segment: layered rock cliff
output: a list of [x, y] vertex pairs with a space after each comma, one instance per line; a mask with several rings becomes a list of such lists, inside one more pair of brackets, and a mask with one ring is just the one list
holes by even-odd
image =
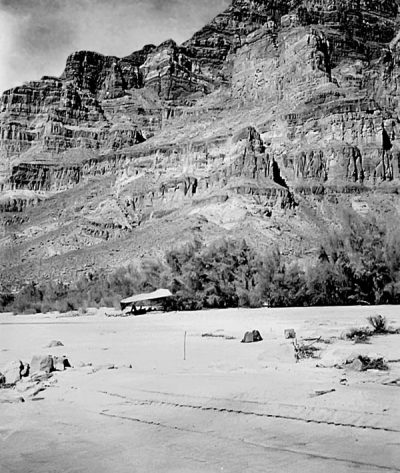
[[27, 278], [44, 275], [69, 279], [86, 267], [114, 267], [146, 254], [160, 254], [177, 240], [194, 235], [208, 240], [223, 234], [243, 236], [265, 246], [278, 243], [285, 254], [302, 258], [314, 250], [340, 207], [360, 208], [360, 195], [370, 212], [395, 211], [400, 172], [399, 121], [400, 104], [398, 99], [400, 40], [399, 6], [396, 0], [234, 0], [232, 5], [181, 46], [169, 39], [158, 46], [149, 45], [125, 58], [110, 57], [88, 51], [75, 52], [68, 59], [61, 77], [46, 77], [6, 91], [0, 99], [0, 222], [4, 231], [0, 243], [4, 272], [17, 282], [25, 270]]

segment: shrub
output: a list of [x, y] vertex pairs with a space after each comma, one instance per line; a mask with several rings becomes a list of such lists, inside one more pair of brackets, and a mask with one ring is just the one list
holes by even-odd
[[4, 294], [0, 294], [0, 310], [9, 306], [11, 306], [14, 301], [15, 297], [13, 294], [6, 293]]
[[368, 328], [351, 328], [345, 335], [345, 339], [354, 341], [356, 343], [364, 343], [368, 342], [371, 335], [371, 330]]
[[367, 318], [367, 319], [369, 323], [372, 327], [375, 334], [384, 334], [388, 333], [388, 329], [387, 322], [386, 318], [380, 315], [375, 315], [377, 316], [371, 316]]
[[265, 274], [264, 266], [266, 258], [260, 255], [244, 241], [227, 240], [223, 239], [216, 241], [207, 247], [196, 241], [177, 249], [172, 250], [165, 256], [173, 281], [170, 287], [175, 295], [177, 305], [185, 307], [185, 311], [191, 308], [197, 309], [201, 307], [210, 308], [218, 308], [261, 305], [263, 288], [262, 279]]
[[[96, 307], [100, 305], [119, 307], [119, 300], [135, 293], [151, 291], [160, 287], [168, 287], [175, 296], [164, 303], [165, 310], [196, 310], [204, 308], [243, 307], [260, 307], [265, 305], [276, 307], [391, 303], [400, 303], [400, 258], [398, 221], [387, 225], [359, 216], [351, 210], [345, 210], [334, 230], [328, 231], [317, 258], [306, 267], [285, 263], [277, 247], [268, 253], [261, 253], [243, 240], [221, 239], [206, 245], [197, 239], [166, 253], [164, 262], [151, 258], [144, 259], [140, 265], [128, 265], [110, 273], [100, 271], [89, 274], [68, 285], [61, 282], [38, 284], [30, 283], [23, 287], [19, 293], [12, 297], [0, 297], [1, 309], [20, 313], [25, 311], [74, 310], [84, 306]], [[387, 333], [387, 326], [382, 326], [382, 320], [369, 321], [375, 333]], [[362, 341], [362, 335], [354, 333], [354, 337]]]

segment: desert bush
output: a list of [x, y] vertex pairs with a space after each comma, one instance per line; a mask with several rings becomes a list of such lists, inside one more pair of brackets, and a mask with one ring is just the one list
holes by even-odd
[[96, 307], [102, 305], [110, 307], [116, 306], [122, 298], [127, 297], [136, 292], [142, 292], [155, 289], [159, 286], [161, 278], [166, 267], [157, 260], [146, 260], [144, 267], [131, 265], [118, 269], [110, 274], [100, 271], [82, 277], [70, 285], [59, 281], [55, 282], [47, 282], [39, 284], [32, 282], [22, 287], [19, 293], [10, 298], [4, 298], [0, 301], [2, 310], [11, 310], [16, 313], [23, 313], [29, 310], [33, 313], [55, 311], [66, 312], [89, 306]]
[[296, 265], [287, 266], [281, 263], [274, 271], [270, 285], [267, 288], [265, 292], [265, 297], [269, 306], [274, 307], [285, 307], [309, 305], [306, 296], [306, 289], [305, 273]]
[[364, 343], [368, 342], [371, 335], [371, 330], [367, 327], [363, 327], [365, 328], [352, 328], [347, 332], [346, 332], [344, 337], [346, 340], [350, 340], [355, 342], [356, 343]]
[[397, 230], [400, 222], [380, 223], [373, 219], [361, 217], [351, 210], [345, 209], [342, 213], [340, 224], [328, 231], [315, 260], [306, 267], [300, 267], [297, 263], [286, 263], [278, 249], [274, 248], [267, 253], [258, 251], [244, 240], [224, 239], [217, 240], [207, 245], [197, 239], [166, 252], [164, 261], [147, 258], [139, 265], [128, 265], [111, 272], [98, 271], [84, 276], [72, 284], [58, 282], [26, 285], [12, 298], [0, 298], [1, 310], [12, 310], [20, 313], [25, 311], [74, 310], [84, 306], [96, 307], [100, 306], [119, 307], [119, 301], [135, 293], [151, 291], [160, 287], [169, 288], [175, 296], [164, 303], [165, 310], [198, 310], [204, 308], [247, 307], [260, 307], [264, 305], [276, 307], [400, 303], [400, 237]]
[[367, 318], [370, 327], [354, 328], [350, 329], [345, 335], [345, 339], [360, 343], [368, 341], [371, 336], [385, 334], [398, 334], [400, 330], [388, 327], [386, 318], [380, 315], [375, 315]]
[[78, 312], [78, 313], [80, 316], [87, 315], [88, 311], [86, 304], [83, 304], [79, 307]]
[[304, 342], [295, 340], [293, 343], [295, 360], [297, 362], [304, 359], [313, 358], [318, 358], [319, 356], [320, 348], [315, 347], [314, 344], [305, 344]]
[[79, 305], [75, 300], [68, 298], [66, 298], [55, 302], [55, 310], [61, 313], [65, 313], [77, 310], [79, 309]]
[[306, 293], [306, 299], [309, 305], [313, 306], [324, 305], [331, 306], [336, 305], [340, 305], [349, 300], [351, 293], [348, 277], [345, 272], [341, 264], [332, 264], [326, 261], [321, 260], [316, 264], [308, 268], [305, 275]]
[[367, 318], [367, 319], [373, 330], [373, 333], [378, 334], [384, 334], [388, 333], [388, 329], [387, 322], [386, 318], [380, 315], [375, 315], [377, 316], [371, 316]]
[[27, 315], [34, 315], [38, 313], [40, 313], [40, 306], [29, 305], [31, 306], [27, 307], [23, 310], [18, 312], [18, 314]]
[[18, 294], [16, 294], [10, 308], [14, 313], [35, 313], [40, 312], [40, 306], [42, 302], [43, 298], [43, 292], [38, 284], [30, 283], [25, 286], [22, 289]]
[[174, 297], [166, 299], [162, 304], [163, 310], [167, 312], [176, 311], [193, 311], [200, 310], [204, 308], [202, 301], [189, 297], [185, 296], [180, 293], [175, 293]]
[[6, 293], [2, 293], [4, 294], [0, 294], [0, 312], [2, 308], [3, 310], [7, 307], [11, 306], [14, 301], [15, 297], [14, 294]]
[[244, 241], [223, 239], [214, 242], [208, 246], [203, 245], [197, 241], [177, 249], [172, 250], [165, 256], [173, 282], [170, 287], [175, 295], [178, 306], [184, 306], [186, 310], [203, 308], [218, 308], [261, 305], [264, 289], [263, 278], [266, 274], [266, 261], [264, 256], [260, 255]]
[[[373, 218], [362, 217], [351, 210], [344, 208], [341, 219], [341, 228], [337, 228], [328, 232], [328, 236], [323, 246], [323, 250], [326, 256], [324, 262], [325, 270], [335, 276], [335, 284], [338, 288], [337, 294], [342, 304], [372, 304], [393, 303], [397, 297], [400, 301], [400, 291], [397, 283], [400, 279], [399, 275], [400, 263], [400, 251], [397, 245], [399, 238], [395, 229], [396, 225], [379, 222]], [[320, 260], [315, 266], [321, 267], [322, 264]]]

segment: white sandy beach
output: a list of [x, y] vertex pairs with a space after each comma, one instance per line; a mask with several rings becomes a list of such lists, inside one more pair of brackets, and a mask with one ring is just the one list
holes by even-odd
[[[34, 397], [25, 397], [25, 403], [7, 403], [11, 396], [24, 396], [23, 383], [15, 390], [0, 390], [0, 473], [47, 473], [218, 472], [363, 472], [400, 471], [400, 418], [399, 385], [389, 383], [400, 378], [400, 335], [372, 337], [370, 345], [338, 340], [322, 346], [321, 359], [312, 359], [295, 363], [291, 342], [283, 337], [284, 328], [295, 328], [299, 337], [339, 337], [347, 328], [365, 326], [368, 315], [383, 314], [391, 326], [400, 327], [400, 307], [380, 307], [276, 309], [207, 311], [191, 313], [154, 314], [128, 318], [107, 318], [103, 309], [81, 317], [67, 317], [54, 314], [29, 316], [0, 315], [0, 369], [12, 360], [30, 361], [34, 354], [66, 355], [74, 368], [56, 373], [49, 381], [49, 387]], [[353, 352], [384, 357], [389, 363], [389, 370], [360, 372], [329, 367]], [[240, 344], [244, 331], [258, 329], [264, 338], [261, 343]], [[43, 348], [52, 340], [62, 340], [63, 347]], [[206, 333], [231, 337], [235, 339], [201, 337]], [[187, 334], [186, 360], [182, 359], [185, 330]], [[112, 364], [118, 369], [106, 369]]]

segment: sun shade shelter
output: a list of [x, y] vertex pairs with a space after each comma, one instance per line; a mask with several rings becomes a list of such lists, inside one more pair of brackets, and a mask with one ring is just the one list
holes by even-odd
[[121, 309], [123, 310], [128, 307], [134, 308], [137, 304], [142, 302], [161, 300], [170, 297], [172, 297], [172, 293], [167, 289], [160, 289], [150, 293], [144, 293], [132, 296], [128, 298], [121, 301]]

